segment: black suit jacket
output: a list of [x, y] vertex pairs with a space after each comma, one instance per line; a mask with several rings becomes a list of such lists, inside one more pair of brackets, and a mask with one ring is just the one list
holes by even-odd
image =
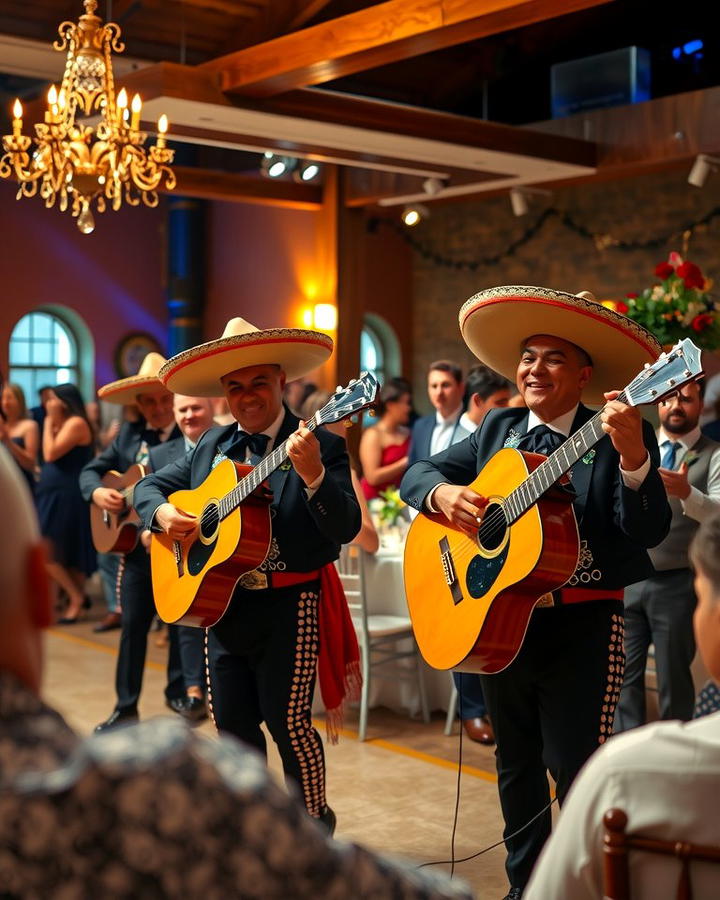
[[[136, 462], [136, 458], [141, 446], [146, 426], [144, 422], [133, 423], [125, 421], [122, 425], [118, 434], [111, 444], [100, 454], [84, 466], [79, 477], [80, 490], [85, 500], [91, 501], [93, 491], [97, 488], [102, 486], [102, 478], [107, 472], [114, 470], [123, 473]], [[165, 443], [182, 436], [180, 430], [176, 424]]]
[[149, 462], [148, 471], [155, 472], [175, 461], [183, 457], [187, 453], [184, 435], [180, 434], [179, 436], [169, 438], [165, 441], [153, 447], [149, 448]]
[[[409, 449], [409, 466], [422, 459], [427, 459], [430, 455], [430, 447], [433, 433], [437, 420], [436, 413], [434, 412], [416, 420], [413, 426], [411, 436], [411, 441]], [[458, 417], [455, 426], [456, 429], [460, 427], [459, 424], [462, 413]]]
[[[600, 573], [600, 578], [589, 583], [587, 587], [618, 589], [647, 577], [654, 572], [646, 549], [658, 545], [669, 532], [671, 513], [664, 487], [657, 471], [659, 452], [652, 426], [643, 420], [643, 438], [651, 459], [650, 471], [638, 491], [632, 490], [624, 485], [619, 468], [619, 456], [608, 437], [604, 437], [594, 446], [595, 453], [588, 462], [578, 461], [572, 469], [572, 483], [577, 494], [574, 504], [581, 538], [592, 557], [589, 569]], [[419, 462], [409, 469], [401, 482], [401, 496], [410, 506], [422, 511], [425, 497], [435, 485], [442, 483], [469, 484], [494, 454], [502, 448], [511, 428], [519, 435], [526, 434], [528, 417], [527, 409], [491, 409], [474, 435], [427, 460]], [[594, 411], [580, 405], [572, 427], [572, 434], [594, 415]]]
[[[268, 479], [274, 497], [271, 505], [272, 533], [278, 545], [280, 559], [286, 563], [287, 571], [304, 572], [315, 570], [338, 557], [341, 544], [351, 542], [360, 530], [361, 513], [351, 482], [349, 462], [344, 440], [320, 427], [315, 433], [320, 443], [325, 476], [318, 490], [309, 500], [303, 482], [292, 467], [277, 469]], [[193, 451], [160, 470], [147, 476], [138, 483], [134, 493], [134, 505], [146, 527], [150, 529], [155, 511], [173, 491], [198, 487], [208, 475], [219, 449], [231, 443], [238, 426], [233, 425], [212, 428], [204, 434]], [[280, 446], [298, 427], [299, 419], [287, 410], [274, 446]]]

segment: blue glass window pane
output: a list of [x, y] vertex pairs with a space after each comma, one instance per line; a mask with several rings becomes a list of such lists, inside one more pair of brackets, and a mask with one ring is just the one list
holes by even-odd
[[35, 313], [30, 315], [31, 321], [32, 335], [33, 339], [39, 339], [50, 340], [52, 336], [54, 320], [51, 316], [41, 313]]
[[31, 353], [31, 344], [27, 341], [22, 341], [12, 338], [10, 343], [9, 352], [9, 361], [11, 366], [18, 365], [27, 365], [32, 362]]
[[28, 339], [30, 335], [30, 316], [24, 316], [16, 325], [11, 336], [11, 341], [17, 339]]

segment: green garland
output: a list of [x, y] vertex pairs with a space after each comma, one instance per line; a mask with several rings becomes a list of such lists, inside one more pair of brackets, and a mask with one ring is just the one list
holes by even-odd
[[672, 239], [694, 230], [698, 226], [707, 225], [720, 215], [720, 207], [715, 207], [697, 221], [680, 226], [667, 233], [649, 239], [629, 241], [617, 239], [611, 235], [594, 232], [577, 222], [567, 213], [552, 207], [544, 210], [534, 223], [528, 227], [522, 235], [508, 245], [504, 250], [492, 255], [471, 260], [467, 259], [455, 259], [443, 256], [416, 238], [406, 226], [392, 220], [376, 218], [368, 220], [368, 231], [373, 232], [382, 224], [390, 227], [409, 244], [418, 255], [436, 265], [460, 271], [475, 271], [482, 267], [497, 265], [504, 259], [512, 256], [519, 249], [533, 239], [551, 219], [557, 219], [569, 230], [582, 237], [592, 241], [598, 249], [613, 249], [625, 251], [633, 251], [657, 248], [664, 246]]

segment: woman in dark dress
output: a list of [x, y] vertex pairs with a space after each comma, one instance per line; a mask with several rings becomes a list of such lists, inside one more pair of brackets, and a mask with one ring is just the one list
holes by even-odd
[[72, 383], [55, 386], [47, 403], [47, 413], [43, 427], [42, 446], [44, 459], [36, 492], [36, 498], [41, 532], [52, 543], [52, 562], [48, 563], [48, 572], [57, 585], [65, 591], [68, 597], [68, 606], [58, 624], [71, 624], [77, 621], [83, 608], [85, 579], [96, 570], [96, 556], [91, 539], [88, 508], [80, 493], [78, 477], [82, 468], [94, 456], [94, 435], [86, 414], [82, 396]]
[[20, 469], [30, 488], [34, 492], [40, 435], [37, 423], [28, 415], [24, 393], [19, 385], [8, 383], [3, 387], [1, 396], [3, 419], [0, 419], [0, 441], [4, 443]]

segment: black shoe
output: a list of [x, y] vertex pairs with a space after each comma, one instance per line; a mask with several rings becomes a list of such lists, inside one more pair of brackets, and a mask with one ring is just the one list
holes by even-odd
[[182, 715], [187, 697], [176, 697], [168, 698], [166, 697], [165, 703], [167, 707], [178, 714]]
[[166, 705], [184, 718], [191, 722], [200, 722], [208, 717], [206, 704], [204, 698], [187, 696], [178, 698], [166, 698]]
[[121, 614], [114, 612], [107, 614], [98, 624], [94, 626], [93, 631], [95, 633], [101, 633], [116, 629], [121, 627]]
[[122, 709], [116, 708], [106, 720], [97, 725], [94, 731], [97, 733], [107, 731], [125, 724], [138, 721], [139, 717], [136, 709]]
[[511, 887], [509, 891], [504, 900], [521, 900], [523, 892], [521, 888], [515, 887]]
[[330, 838], [334, 835], [336, 824], [336, 816], [333, 810], [327, 805], [317, 821], [328, 831]]
[[185, 700], [183, 711], [181, 713], [184, 717], [191, 721], [201, 721], [208, 718], [208, 714], [205, 699], [192, 696], [187, 696]]

